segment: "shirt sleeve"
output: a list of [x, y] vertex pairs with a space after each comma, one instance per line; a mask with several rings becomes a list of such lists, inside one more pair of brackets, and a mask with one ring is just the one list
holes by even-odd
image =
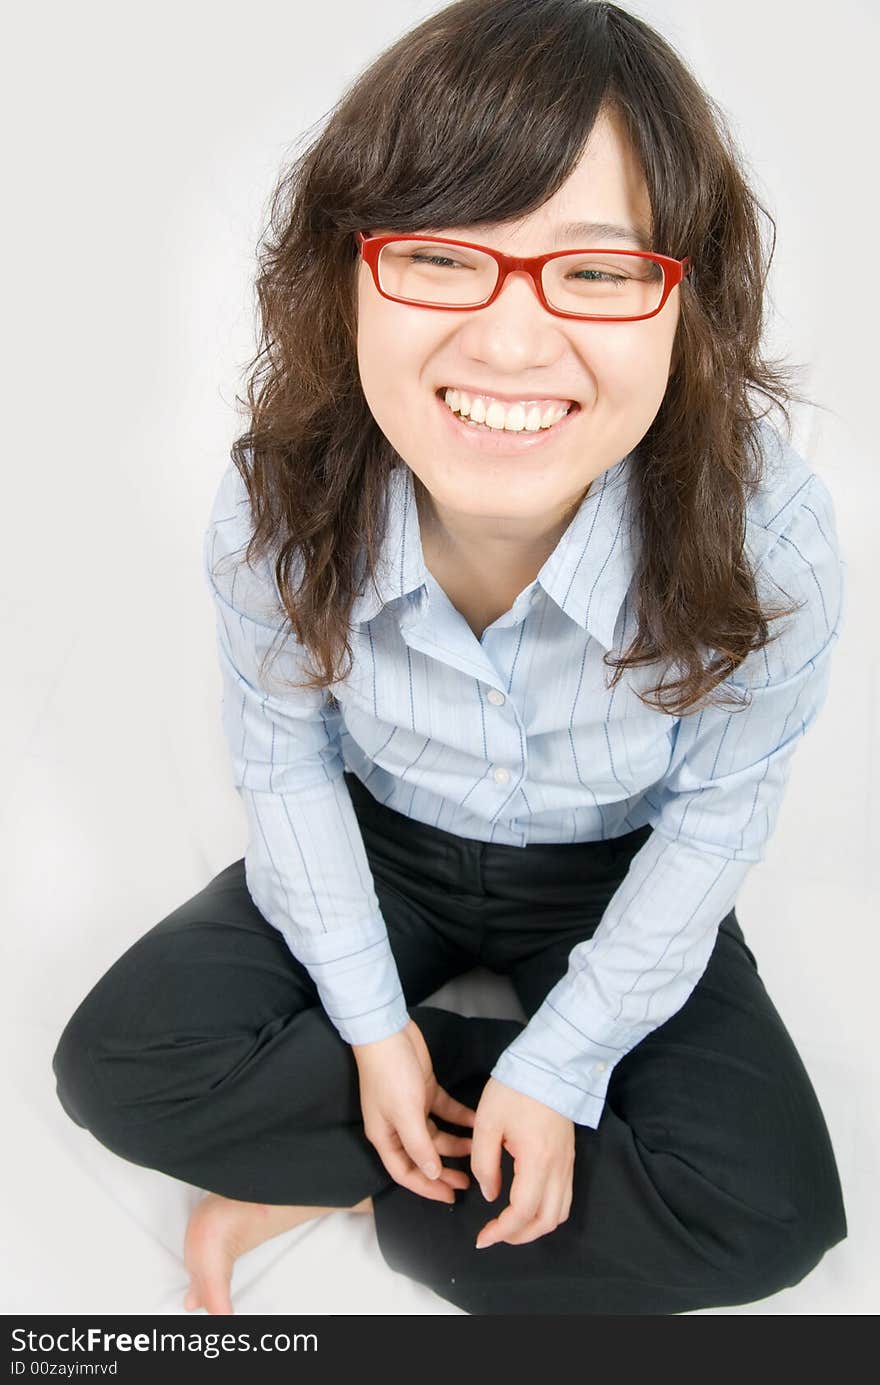
[[806, 602], [797, 614], [770, 624], [771, 635], [784, 627], [772, 643], [748, 656], [728, 682], [752, 698], [745, 710], [709, 707], [678, 720], [670, 766], [648, 801], [657, 800], [652, 834], [632, 859], [627, 873], [612, 897], [593, 936], [573, 947], [565, 974], [496, 1063], [491, 1074], [510, 1087], [535, 1098], [581, 1125], [598, 1127], [614, 1064], [683, 1006], [708, 965], [721, 920], [730, 912], [750, 866], [762, 859], [777, 818], [793, 752], [819, 712], [828, 690], [832, 649], [840, 634], [846, 589], [846, 561], [840, 556], [831, 494], [813, 472], [793, 516], [756, 569], [771, 573], [769, 595], [775, 603]]
[[[280, 932], [294, 957], [305, 966], [316, 985], [323, 1008], [344, 1040], [353, 1044], [373, 1042], [401, 1030], [410, 1020], [359, 826], [345, 781], [339, 738], [340, 710], [325, 690], [282, 688], [278, 680], [301, 679], [307, 671], [303, 649], [290, 634], [282, 644], [278, 633], [284, 614], [270, 561], [245, 565], [243, 555], [250, 533], [250, 508], [244, 481], [231, 463], [216, 494], [203, 547], [204, 571], [214, 605], [222, 686], [222, 721], [231, 754], [235, 787], [245, 807], [248, 830], [245, 869], [247, 889], [261, 915]], [[264, 681], [259, 666], [271, 648]]]

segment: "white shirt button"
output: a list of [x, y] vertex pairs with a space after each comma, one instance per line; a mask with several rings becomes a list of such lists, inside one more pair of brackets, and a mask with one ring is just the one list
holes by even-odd
[[506, 700], [503, 693], [496, 689], [491, 689], [487, 694], [489, 702], [496, 706], [500, 706], [504, 704]]
[[607, 1067], [607, 1062], [598, 1062], [594, 1067], [594, 1072], [601, 1073], [605, 1071]]
[[493, 777], [495, 781], [500, 784], [506, 784], [510, 778], [510, 771], [500, 766], [493, 771]]

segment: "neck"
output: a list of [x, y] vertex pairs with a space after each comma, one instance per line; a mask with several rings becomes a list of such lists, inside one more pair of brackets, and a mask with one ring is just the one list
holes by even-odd
[[450, 511], [439, 505], [414, 474], [416, 500], [423, 551], [442, 555], [471, 568], [491, 569], [496, 575], [516, 574], [535, 565], [541, 566], [554, 549], [566, 529], [577, 506], [567, 508], [565, 513], [514, 519], [503, 517], [474, 516]]

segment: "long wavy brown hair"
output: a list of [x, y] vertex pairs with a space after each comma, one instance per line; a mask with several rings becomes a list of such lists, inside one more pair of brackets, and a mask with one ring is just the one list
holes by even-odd
[[[257, 280], [260, 347], [247, 367], [248, 431], [234, 442], [231, 454], [248, 492], [253, 530], [244, 561], [270, 556], [285, 617], [279, 635], [299, 640], [314, 675], [289, 687], [329, 688], [351, 672], [350, 617], [354, 597], [374, 578], [386, 522], [387, 476], [401, 459], [379, 428], [362, 393], [356, 359], [358, 250], [354, 232], [376, 224], [401, 233], [506, 220], [534, 211], [558, 189], [572, 171], [601, 111], [618, 114], [641, 164], [652, 204], [654, 248], [695, 264], [680, 286], [680, 312], [669, 382], [657, 416], [635, 450], [633, 513], [638, 564], [633, 586], [638, 632], [621, 657], [604, 654], [615, 685], [625, 668], [660, 662], [681, 676], [650, 688], [642, 701], [674, 716], [691, 712], [711, 694], [716, 703], [744, 705], [717, 687], [755, 650], [770, 642], [769, 623], [800, 607], [762, 608], [744, 549], [747, 505], [763, 478], [760, 420], [776, 407], [791, 437], [792, 369], [760, 355], [766, 283], [775, 243], [775, 221], [755, 197], [723, 115], [667, 41], [622, 7], [593, 0], [459, 0], [424, 19], [367, 67], [332, 110], [319, 133], [282, 174], [269, 199], [269, 225], [261, 237]], [[762, 240], [759, 213], [774, 227], [769, 255]]]

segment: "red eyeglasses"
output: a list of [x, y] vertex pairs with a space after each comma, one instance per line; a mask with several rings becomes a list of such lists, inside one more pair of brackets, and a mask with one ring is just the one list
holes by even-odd
[[[520, 271], [529, 274], [542, 307], [555, 316], [582, 320], [637, 321], [658, 315], [672, 291], [693, 268], [691, 257], [676, 258], [642, 251], [595, 249], [557, 251], [534, 257], [511, 256], [487, 246], [435, 236], [401, 235], [368, 236], [357, 230], [360, 254], [371, 272], [377, 291], [386, 299], [420, 307], [454, 311], [475, 311], [496, 301], [509, 273]], [[443, 247], [442, 253], [430, 254], [432, 246]]]

